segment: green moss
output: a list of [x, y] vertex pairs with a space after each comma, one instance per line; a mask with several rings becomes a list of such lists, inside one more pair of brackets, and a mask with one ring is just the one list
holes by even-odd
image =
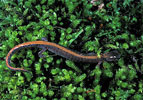
[[[51, 100], [93, 100], [95, 99], [100, 100], [104, 99], [115, 100], [113, 99], [122, 100], [133, 99], [138, 100], [142, 100], [143, 82], [141, 77], [143, 72], [143, 39], [142, 11], [143, 13], [142, 1], [128, 0], [121, 1], [115, 0], [111, 0], [100, 2], [96, 2], [92, 3], [86, 0], [63, 0], [59, 1], [53, 0], [43, 0], [39, 1], [35, 0], [25, 0], [27, 1], [19, 0], [1, 0], [0, 3], [0, 59], [0, 94], [1, 92], [0, 98], [3, 100]], [[120, 55], [120, 58], [112, 62], [107, 62], [103, 61], [98, 67], [96, 63], [92, 64], [90, 63], [74, 62], [66, 60], [62, 57], [52, 54], [48, 51], [44, 52], [45, 58], [39, 58], [37, 53], [41, 50], [37, 48], [31, 48], [23, 49], [13, 54], [11, 58], [11, 65], [16, 68], [23, 68], [29, 70], [29, 72], [17, 72], [9, 70], [6, 66], [5, 58], [9, 50], [21, 43], [32, 41], [41, 40], [42, 37], [46, 37], [49, 42], [53, 42], [89, 55], [96, 54], [99, 56], [103, 53], [112, 51], [113, 49], [118, 51]], [[97, 8], [104, 4], [103, 8], [99, 9]], [[88, 90], [92, 90], [89, 93]]]
[[76, 77], [74, 81], [76, 84], [82, 81], [86, 78], [86, 74], [82, 74], [82, 75]]
[[68, 60], [66, 62], [67, 66], [78, 72], [81, 72], [81, 70], [72, 62]]

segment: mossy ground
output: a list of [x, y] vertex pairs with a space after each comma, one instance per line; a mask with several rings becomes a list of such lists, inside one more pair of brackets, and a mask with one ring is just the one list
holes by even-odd
[[[121, 0], [99, 0], [91, 2], [88, 0], [27, 0], [1, 0], [0, 3], [0, 68], [0, 100], [106, 100], [142, 100], [143, 98], [143, 58], [143, 1], [129, 0], [119, 1]], [[38, 54], [39, 49], [35, 48], [28, 48], [19, 51], [12, 56], [12, 66], [17, 67], [23, 67], [31, 72], [30, 73], [24, 72], [17, 72], [9, 70], [6, 66], [5, 58], [9, 50], [13, 48], [16, 45], [24, 42], [31, 41], [41, 40], [42, 37], [46, 37], [48, 41], [53, 42], [82, 53], [97, 53], [98, 55], [114, 50], [120, 51], [121, 58], [114, 62], [104, 62], [99, 66], [95, 66], [98, 64], [83, 63], [73, 62], [52, 54], [48, 51], [44, 53], [47, 57], [39, 59]]]

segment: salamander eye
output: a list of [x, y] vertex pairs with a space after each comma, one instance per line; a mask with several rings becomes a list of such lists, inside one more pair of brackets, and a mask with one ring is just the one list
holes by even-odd
[[112, 51], [106, 54], [107, 57], [105, 58], [107, 62], [108, 61], [114, 61], [120, 58], [120, 54], [116, 51]]
[[110, 56], [110, 58], [115, 58], [116, 60], [116, 56]]
[[111, 56], [107, 58], [106, 57], [106, 61], [113, 61], [117, 59], [117, 57], [115, 56]]

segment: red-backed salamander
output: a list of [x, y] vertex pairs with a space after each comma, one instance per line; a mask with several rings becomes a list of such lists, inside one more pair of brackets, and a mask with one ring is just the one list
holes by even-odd
[[16, 68], [12, 67], [10, 63], [11, 57], [15, 52], [23, 48], [32, 47], [36, 47], [41, 48], [43, 49], [39, 52], [39, 56], [41, 57], [43, 52], [47, 50], [51, 51], [51, 52], [56, 54], [57, 55], [61, 56], [65, 58], [73, 61], [84, 62], [96, 63], [100, 61], [113, 61], [119, 58], [120, 57], [118, 52], [117, 51], [113, 51], [106, 53], [99, 55], [101, 56], [93, 55], [89, 55], [78, 53], [75, 52], [69, 49], [59, 45], [55, 43], [44, 41], [31, 41], [33, 42], [28, 42], [20, 44], [16, 46], [10, 50], [6, 57], [6, 64], [9, 69], [16, 71], [18, 70], [19, 71], [28, 71], [22, 68]]

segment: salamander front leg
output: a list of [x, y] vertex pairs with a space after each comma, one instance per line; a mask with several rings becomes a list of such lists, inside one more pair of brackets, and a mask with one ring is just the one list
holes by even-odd
[[42, 37], [42, 39], [40, 40], [44, 41], [48, 41], [46, 37]]
[[46, 48], [42, 48], [42, 49], [38, 54], [39, 57], [42, 58], [47, 57], [41, 53], [45, 52], [47, 49], [48, 48]]
[[[41, 53], [45, 52], [47, 49], [48, 48], [41, 46], [38, 47], [43, 49], [38, 53], [38, 56], [41, 58], [47, 57]], [[42, 39], [40, 40], [44, 41], [48, 41], [46, 37], [42, 37]]]
[[98, 66], [100, 66], [102, 62], [103, 61], [99, 61], [97, 65]]

